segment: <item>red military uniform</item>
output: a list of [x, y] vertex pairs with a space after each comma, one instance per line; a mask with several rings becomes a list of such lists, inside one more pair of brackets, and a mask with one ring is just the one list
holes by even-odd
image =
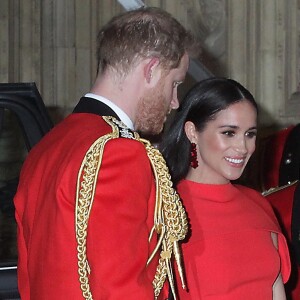
[[[18, 190], [14, 200], [18, 227], [18, 243], [19, 251], [18, 278], [19, 288], [22, 300], [83, 299], [79, 281], [78, 268], [77, 245], [75, 231], [75, 203], [79, 170], [86, 153], [95, 140], [111, 131], [111, 127], [99, 116], [88, 113], [73, 113], [46, 135], [42, 141], [30, 151], [22, 170]], [[147, 268], [146, 263], [154, 245], [149, 245], [148, 240], [149, 233], [153, 225], [153, 215], [155, 203], [155, 186], [153, 172], [144, 145], [140, 142], [132, 139], [116, 138], [107, 142], [104, 149], [102, 162], [96, 183], [96, 190], [88, 222], [86, 254], [91, 271], [89, 277], [90, 288], [94, 299], [154, 299], [152, 283], [157, 263], [154, 259]]]
[[[295, 248], [299, 243], [293, 245], [292, 234], [292, 218], [295, 218], [295, 220], [299, 220], [299, 215], [295, 214], [295, 201], [300, 201], [300, 200], [295, 198], [295, 192], [297, 188], [299, 191], [299, 181], [294, 181], [293, 183], [280, 187], [272, 188], [264, 193], [265, 197], [271, 204], [274, 209], [282, 227], [284, 233], [289, 243], [291, 255], [292, 270], [290, 279], [286, 285], [287, 296], [288, 296], [293, 300], [300, 300], [300, 263], [296, 261], [295, 252]], [[297, 242], [300, 240], [297, 238]]]

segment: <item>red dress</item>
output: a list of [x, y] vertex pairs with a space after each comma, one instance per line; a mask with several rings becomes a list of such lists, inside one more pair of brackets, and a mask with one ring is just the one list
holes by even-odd
[[[187, 243], [182, 243], [182, 248], [188, 288], [188, 292], [179, 289], [180, 300], [188, 299], [199, 300], [239, 300], [243, 299], [272, 300], [272, 286], [280, 270], [285, 283], [288, 279], [290, 271], [290, 265], [289, 254], [285, 238], [280, 231], [279, 226], [269, 203], [257, 192], [245, 187], [231, 184], [217, 185], [206, 185], [184, 180], [179, 183], [178, 190], [190, 220], [191, 228], [191, 235]], [[278, 251], [273, 244], [270, 232], [277, 232], [279, 248]]]
[[[78, 271], [77, 245], [75, 237], [75, 205], [77, 177], [81, 163], [87, 151], [94, 141], [111, 131], [111, 128], [99, 115], [84, 113], [77, 113], [69, 116], [45, 136], [43, 140], [30, 151], [22, 170], [18, 191], [14, 200], [16, 208], [16, 218], [18, 226], [18, 245], [19, 251], [18, 278], [19, 288], [22, 300], [83, 300]], [[138, 141], [125, 138], [117, 138], [106, 142], [101, 166], [96, 184], [96, 191], [89, 219], [87, 234], [87, 255], [91, 272], [89, 278], [91, 288], [94, 299], [116, 300], [121, 299], [154, 299], [152, 283], [156, 267], [155, 260], [146, 268], [146, 262], [154, 246], [148, 244], [148, 237], [152, 227], [155, 202], [155, 184], [152, 169], [144, 145]]]
[[[296, 188], [299, 188], [299, 180], [289, 185], [276, 189], [270, 193], [265, 196], [272, 206], [277, 214], [277, 215], [286, 237], [289, 242], [290, 247], [290, 251], [293, 253], [292, 234], [292, 217], [294, 217], [293, 212], [294, 204], [296, 200], [295, 195]], [[290, 278], [286, 286], [287, 294], [291, 296], [291, 299], [296, 300], [300, 300], [300, 266], [292, 255], [291, 259], [292, 269]]]

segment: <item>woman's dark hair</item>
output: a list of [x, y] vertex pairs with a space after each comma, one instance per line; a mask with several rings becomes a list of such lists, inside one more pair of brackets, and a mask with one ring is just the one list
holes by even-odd
[[198, 132], [203, 131], [207, 123], [215, 118], [217, 113], [227, 108], [234, 103], [242, 101], [249, 101], [255, 108], [258, 112], [258, 108], [254, 98], [248, 90], [235, 80], [223, 78], [210, 78], [199, 82], [191, 88], [183, 100], [176, 114], [170, 127], [169, 131], [165, 132], [160, 146], [160, 150], [165, 158], [175, 185], [186, 176], [189, 168], [190, 158], [191, 144], [185, 133], [184, 126], [187, 121], [193, 122]]

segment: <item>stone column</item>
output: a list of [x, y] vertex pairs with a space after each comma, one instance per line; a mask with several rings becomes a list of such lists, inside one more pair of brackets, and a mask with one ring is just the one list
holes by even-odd
[[228, 43], [227, 54], [228, 75], [240, 81], [248, 87], [253, 93], [261, 108], [260, 120], [263, 126], [276, 126], [281, 127], [293, 123], [299, 122], [300, 108], [300, 103], [294, 102], [292, 107], [289, 99], [292, 92], [296, 90], [297, 82], [299, 82], [299, 30], [297, 24], [299, 21], [299, 4], [297, 0], [284, 1], [280, 0], [248, 1], [229, 0], [227, 9], [228, 13], [227, 42]]

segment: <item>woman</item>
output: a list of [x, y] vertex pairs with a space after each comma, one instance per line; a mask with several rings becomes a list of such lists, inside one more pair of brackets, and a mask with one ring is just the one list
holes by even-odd
[[251, 93], [234, 80], [219, 78], [212, 78], [200, 82], [191, 89], [184, 100], [166, 136], [161, 145], [161, 149], [169, 166], [175, 184], [185, 206], [190, 222], [191, 228], [189, 241], [182, 244], [188, 291], [179, 290], [180, 300], [188, 299], [199, 300], [239, 300], [243, 299], [268, 300], [281, 300], [286, 299], [283, 283], [287, 281], [290, 271], [290, 265], [288, 248], [271, 207], [259, 193], [244, 186], [231, 184], [231, 181], [239, 178], [255, 149], [257, 126], [257, 105]]

